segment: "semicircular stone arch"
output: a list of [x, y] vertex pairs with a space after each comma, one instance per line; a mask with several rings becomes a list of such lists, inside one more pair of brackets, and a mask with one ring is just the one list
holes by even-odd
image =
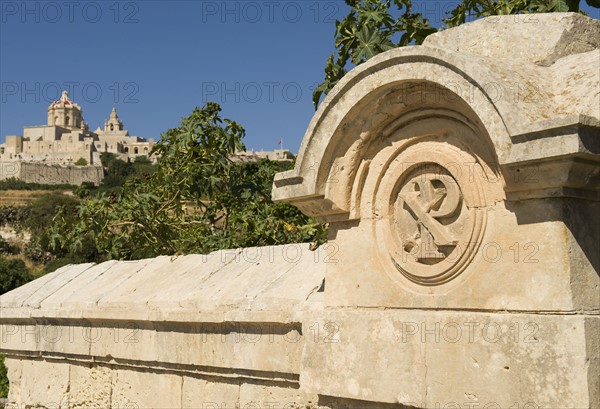
[[[473, 130], [478, 136], [477, 143], [464, 141], [471, 148], [478, 147], [477, 155], [492, 166], [498, 177], [500, 172], [498, 165], [504, 158], [498, 158], [497, 152], [505, 152], [510, 144], [510, 136], [492, 96], [470, 76], [458, 68], [429, 55], [410, 55], [409, 50], [398, 50], [400, 55], [387, 59], [375, 58], [346, 77], [325, 100], [313, 119], [304, 138], [295, 169], [274, 179], [274, 200], [285, 200], [297, 206], [307, 214], [327, 220], [355, 219], [361, 217], [360, 210], [354, 204], [359, 203], [352, 192], [360, 188], [361, 180], [358, 176], [365, 161], [369, 161], [369, 149], [373, 152], [383, 149], [391, 142], [390, 135], [407, 121], [449, 117]], [[498, 75], [481, 69], [477, 74], [489, 79]]]

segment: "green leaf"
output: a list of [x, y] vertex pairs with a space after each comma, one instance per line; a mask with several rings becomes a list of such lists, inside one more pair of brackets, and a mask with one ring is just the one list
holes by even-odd
[[380, 32], [368, 26], [364, 26], [357, 34], [357, 39], [359, 44], [352, 54], [352, 63], [359, 64], [384, 51], [394, 48], [394, 47], [390, 40], [382, 36]]

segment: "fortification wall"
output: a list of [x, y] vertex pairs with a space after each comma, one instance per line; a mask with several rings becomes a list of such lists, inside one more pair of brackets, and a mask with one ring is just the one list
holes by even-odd
[[84, 182], [91, 182], [98, 186], [102, 182], [104, 175], [102, 166], [98, 165], [84, 166], [48, 164], [29, 162], [6, 161], [0, 163], [0, 180], [7, 179], [13, 177], [27, 182], [53, 185], [56, 184], [65, 184], [80, 185]]

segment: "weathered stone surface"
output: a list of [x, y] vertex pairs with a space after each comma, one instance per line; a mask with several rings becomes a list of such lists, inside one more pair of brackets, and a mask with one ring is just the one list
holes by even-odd
[[45, 275], [36, 280], [30, 282], [6, 294], [3, 294], [0, 300], [2, 308], [21, 307], [25, 301], [38, 291], [45, 291], [41, 289], [54, 280], [73, 267], [71, 264], [67, 266], [63, 267], [56, 271]]
[[114, 372], [114, 378], [112, 386], [111, 403], [112, 407], [153, 408], [163, 408], [168, 409], [181, 407], [181, 400], [182, 380], [181, 376], [168, 373], [156, 373], [146, 370], [116, 369]]
[[[273, 197], [278, 200], [290, 200], [309, 213], [330, 219], [360, 217], [359, 209], [353, 203], [360, 194], [360, 178], [354, 182], [359, 171], [363, 174], [370, 158], [387, 146], [388, 139], [397, 140], [403, 135], [395, 135], [397, 130], [403, 131], [402, 124], [428, 118], [435, 122], [450, 116], [457, 122], [472, 127], [478, 137], [477, 143], [471, 146], [476, 153], [493, 148], [492, 158], [481, 157], [490, 164], [501, 165], [573, 154], [583, 157], [588, 153], [598, 153], [598, 145], [581, 131], [582, 127], [598, 128], [600, 105], [600, 73], [595, 68], [600, 58], [600, 52], [592, 39], [586, 42], [587, 52], [568, 54], [563, 50], [558, 53], [563, 57], [547, 68], [518, 57], [519, 49], [530, 46], [527, 40], [516, 45], [489, 27], [507, 27], [503, 32], [526, 31], [525, 38], [533, 38], [548, 45], [528, 48], [527, 55], [547, 55], [557, 49], [553, 38], [561, 38], [561, 44], [580, 41], [583, 35], [564, 29], [563, 25], [581, 27], [584, 32], [599, 32], [600, 22], [572, 13], [530, 16], [541, 22], [535, 26], [516, 21], [514, 16], [500, 16], [465, 25], [436, 35], [421, 47], [405, 47], [381, 54], [352, 70], [325, 99], [311, 122], [301, 145], [296, 168], [275, 178]], [[437, 45], [444, 46], [444, 41], [455, 43], [454, 47], [440, 49]], [[513, 182], [504, 175], [498, 182]], [[412, 132], [413, 139], [425, 133]], [[471, 40], [461, 40], [466, 32]], [[443, 130], [438, 124], [437, 134]], [[460, 51], [464, 45], [468, 52]]]
[[22, 387], [23, 371], [23, 366], [30, 363], [29, 362], [20, 358], [12, 358], [9, 356], [5, 356], [4, 363], [7, 369], [7, 376], [9, 380], [10, 392], [12, 402], [23, 402], [21, 391]]
[[600, 47], [600, 27], [597, 20], [592, 20], [578, 13], [555, 13], [551, 14], [526, 14], [507, 16], [495, 16], [459, 26], [452, 30], [447, 30], [430, 35], [425, 41], [423, 45], [458, 52], [483, 56], [497, 60], [505, 60], [507, 55], [507, 48], [510, 44], [510, 54], [511, 60], [520, 60], [539, 65], [550, 66], [561, 58], [593, 51], [597, 51]]
[[[53, 293], [43, 300], [43, 304], [44, 308], [53, 309], [61, 309], [67, 307], [63, 302], [68, 299], [71, 305], [75, 304], [74, 298], [82, 288], [86, 288], [99, 277], [106, 273], [109, 269], [115, 265], [116, 261], [109, 261], [98, 265], [88, 266], [88, 268], [84, 270], [82, 274], [68, 281], [63, 281], [61, 287], [57, 287]], [[94, 297], [87, 302], [92, 306], [98, 298]], [[28, 303], [24, 303], [23, 307], [32, 307]]]
[[262, 384], [248, 383], [242, 383], [240, 386], [240, 396], [239, 401], [241, 407], [246, 407], [250, 408], [257, 407], [263, 408], [270, 407], [289, 408], [300, 407], [299, 403], [307, 403], [311, 398], [297, 388], [292, 387], [274, 386], [267, 383]]
[[508, 314], [449, 311], [430, 312], [413, 311], [342, 311], [312, 316], [311, 320], [314, 330], [312, 336], [306, 336], [306, 348], [300, 382], [307, 391], [331, 396], [380, 402], [397, 403], [419, 407], [443, 407], [455, 403], [465, 408], [470, 403], [483, 407], [494, 403], [502, 407], [530, 405], [547, 408], [562, 407], [593, 407], [592, 394], [588, 395], [588, 364], [586, 355], [590, 353], [585, 339], [593, 336], [593, 331], [586, 332], [586, 325], [597, 325], [599, 317], [587, 318], [580, 316], [558, 316], [534, 314]]
[[69, 266], [0, 297], [0, 349], [6, 355], [11, 383], [10, 400], [21, 405], [53, 400], [67, 407], [159, 407], [212, 408], [247, 407], [395, 409], [409, 407], [434, 408], [598, 408], [600, 403], [600, 211], [600, 22], [577, 14], [559, 14], [492, 17], [433, 35], [421, 46], [392, 50], [375, 57], [348, 73], [322, 103], [306, 132], [294, 170], [275, 176], [273, 199], [288, 202], [330, 224], [329, 242], [312, 252], [307, 244], [228, 250], [213, 253], [94, 265]]
[[230, 407], [234, 408], [239, 404], [240, 390], [239, 380], [231, 380], [225, 379], [185, 377], [183, 380], [182, 395], [182, 408], [193, 409], [200, 407], [212, 408]]
[[[68, 400], [69, 382], [69, 365], [47, 361], [42, 359], [32, 359], [23, 361], [19, 385], [14, 394], [20, 397], [19, 402], [25, 402], [33, 407], [60, 407]], [[14, 402], [12, 384], [9, 398]]]
[[70, 365], [69, 384], [69, 408], [78, 409], [103, 409], [111, 407], [111, 393], [113, 372], [110, 367], [102, 366], [95, 366], [92, 364], [83, 364], [81, 365]]
[[[571, 206], [563, 203], [533, 202], [527, 204], [515, 203], [510, 210], [497, 206], [491, 207], [487, 214], [487, 228], [469, 268], [447, 284], [439, 286], [420, 287], [405, 279], [382, 255], [381, 245], [373, 241], [359, 242], [354, 240], [357, 234], [367, 236], [375, 229], [373, 221], [361, 221], [356, 228], [346, 229], [342, 225], [336, 233], [336, 239], [339, 243], [339, 256], [345, 263], [329, 265], [327, 285], [335, 291], [326, 294], [327, 304], [334, 305], [392, 306], [415, 308], [461, 308], [497, 310], [578, 311], [582, 310], [593, 311], [600, 305], [598, 292], [597, 257], [591, 249], [592, 242], [598, 243], [597, 233], [590, 232], [583, 238], [575, 239], [566, 225], [558, 220], [558, 216]], [[545, 223], [519, 220], [524, 212], [527, 218], [538, 216], [548, 219]], [[580, 223], [583, 229], [590, 225], [581, 218], [575, 223]], [[398, 294], [401, 287], [409, 290]], [[544, 240], [548, 237], [556, 237], [556, 240]]]
[[[181, 407], [194, 407], [192, 402], [239, 402], [242, 383], [249, 384], [242, 388], [245, 400], [259, 399], [264, 392], [264, 399], [290, 399], [299, 389], [298, 376], [303, 348], [302, 325], [295, 312], [318, 308], [317, 291], [322, 285], [324, 273], [323, 254], [309, 250], [309, 244], [292, 245], [216, 252], [206, 256], [196, 255], [129, 262], [108, 262], [93, 266], [85, 265], [68, 267], [2, 296], [2, 350], [61, 359], [63, 363], [44, 369], [35, 362], [25, 359], [27, 365], [60, 374], [71, 369], [70, 393], [64, 396], [76, 407], [92, 400], [101, 405], [107, 398], [113, 407]], [[11, 401], [28, 402], [32, 400], [29, 370], [22, 371], [20, 361], [15, 361], [15, 382], [11, 389]], [[144, 384], [154, 384], [158, 391], [165, 387], [165, 396], [148, 396]], [[235, 385], [235, 393], [228, 399], [228, 385]]]

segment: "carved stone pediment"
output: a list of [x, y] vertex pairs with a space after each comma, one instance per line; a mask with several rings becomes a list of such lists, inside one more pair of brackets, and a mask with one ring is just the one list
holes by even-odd
[[[569, 310], [577, 307], [574, 275], [584, 275], [583, 281], [596, 280], [597, 260], [588, 244], [584, 245], [585, 267], [575, 272], [561, 264], [568, 257], [570, 245], [551, 244], [546, 237], [566, 237], [563, 230], [573, 232], [572, 222], [560, 218], [572, 205], [593, 209], [600, 197], [600, 54], [596, 40], [582, 44], [583, 39], [600, 31], [599, 22], [573, 13], [534, 16], [553, 35], [541, 37], [525, 16], [484, 20], [432, 36], [421, 46], [400, 48], [378, 55], [347, 74], [321, 104], [305, 134], [294, 170], [276, 175], [272, 198], [294, 204], [305, 213], [330, 223], [331, 241], [345, 262], [328, 267], [326, 300], [333, 305], [398, 306]], [[554, 290], [544, 295], [529, 295], [540, 287]], [[547, 300], [553, 291], [570, 295]], [[466, 41], [477, 33], [477, 42]], [[513, 48], [515, 36], [522, 40]]]

